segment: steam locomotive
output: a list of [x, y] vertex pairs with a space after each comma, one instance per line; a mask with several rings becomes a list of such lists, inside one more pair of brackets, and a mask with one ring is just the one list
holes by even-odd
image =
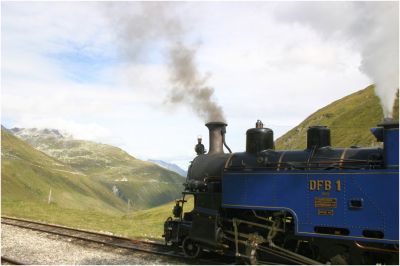
[[[256, 127], [246, 131], [246, 152], [231, 153], [225, 141], [226, 124], [221, 122], [211, 122], [206, 124], [209, 130], [209, 150], [207, 155], [200, 138], [195, 148], [197, 155], [191, 163], [182, 194], [182, 198], [177, 200], [173, 210], [173, 218], [169, 216], [164, 225], [164, 237], [167, 244], [182, 248], [187, 257], [196, 257], [205, 252], [210, 251], [235, 256], [241, 263], [320, 264], [399, 264], [399, 137], [398, 122], [385, 121], [370, 130], [379, 142], [383, 142], [383, 147], [371, 148], [360, 148], [355, 146], [348, 148], [331, 148], [330, 143], [330, 129], [324, 126], [311, 126], [307, 132], [307, 148], [303, 150], [275, 150], [272, 130], [264, 127], [261, 121], [257, 121]], [[194, 198], [194, 208], [190, 211], [182, 211], [189, 196]], [[228, 149], [230, 153], [224, 153], [223, 146]]]

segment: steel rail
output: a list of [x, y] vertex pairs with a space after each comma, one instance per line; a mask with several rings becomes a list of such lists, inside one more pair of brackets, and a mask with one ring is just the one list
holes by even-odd
[[67, 229], [79, 232], [88, 233], [116, 238], [123, 240], [126, 240], [135, 241], [158, 245], [164, 245], [164, 244], [160, 242], [150, 241], [131, 239], [131, 238], [121, 236], [94, 231], [70, 227], [56, 224], [40, 222], [26, 219], [7, 216], [2, 215], [1, 218], [11, 220], [25, 222], [38, 225], [49, 226], [56, 228]]
[[[118, 248], [122, 248], [156, 255], [171, 257], [184, 260], [188, 262], [192, 262], [196, 260], [184, 256], [183, 252], [177, 250], [159, 242], [139, 240], [130, 238], [97, 232], [87, 230], [79, 229], [58, 225], [17, 218], [14, 217], [2, 216], [1, 223], [9, 225], [42, 232], [63, 236], [106, 245]], [[224, 264], [216, 258], [215, 260], [204, 259], [200, 258], [198, 261], [204, 264]]]
[[[2, 224], [5, 224], [42, 232], [48, 233], [55, 234], [67, 237], [71, 237], [77, 239], [101, 244], [105, 244], [110, 246], [155, 254], [179, 258], [183, 258], [183, 255], [175, 253], [171, 249], [165, 250], [160, 249], [166, 247], [161, 244], [138, 240], [134, 240], [129, 238], [90, 231], [86, 231], [81, 229], [77, 229], [68, 227], [38, 222], [21, 219], [5, 217], [2, 217]], [[139, 247], [139, 245], [147, 246], [149, 248]], [[158, 250], [154, 249], [156, 246]], [[8, 221], [5, 220], [12, 220]], [[153, 248], [152, 250], [151, 245]]]
[[1, 256], [1, 261], [3, 265], [3, 262], [6, 262], [13, 265], [26, 265], [26, 263], [21, 262], [17, 260], [4, 256]]

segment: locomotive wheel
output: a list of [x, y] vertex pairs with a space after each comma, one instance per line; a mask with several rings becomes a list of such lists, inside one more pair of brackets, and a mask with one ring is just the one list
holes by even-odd
[[182, 248], [184, 253], [186, 257], [191, 258], [196, 258], [199, 256], [201, 249], [198, 244], [188, 237], [186, 237], [183, 242], [182, 244]]

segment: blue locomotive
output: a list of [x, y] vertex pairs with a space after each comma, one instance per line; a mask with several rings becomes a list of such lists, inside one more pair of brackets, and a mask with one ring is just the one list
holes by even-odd
[[[330, 143], [330, 129], [323, 126], [311, 126], [307, 132], [307, 146], [305, 150], [282, 151], [274, 149], [273, 130], [264, 127], [261, 121], [257, 121], [256, 127], [247, 131], [246, 151], [241, 153], [224, 153], [225, 139], [226, 123], [213, 122], [205, 124], [209, 128], [210, 146], [207, 155], [200, 138], [195, 148], [198, 156], [191, 162], [182, 199], [177, 200], [173, 212], [175, 218], [168, 218], [164, 225], [164, 237], [167, 244], [180, 246], [187, 257], [196, 257], [206, 250], [224, 254], [233, 255], [247, 263], [322, 264], [399, 264], [399, 141], [398, 122], [386, 120], [371, 131], [378, 141], [383, 142], [383, 147], [371, 148], [331, 148]], [[194, 210], [184, 212], [183, 207], [189, 195], [194, 198]]]

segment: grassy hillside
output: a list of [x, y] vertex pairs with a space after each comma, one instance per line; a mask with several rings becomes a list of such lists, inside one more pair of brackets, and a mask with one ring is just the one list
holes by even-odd
[[[95, 230], [96, 231], [110, 232], [114, 234], [137, 238], [156, 239], [162, 239], [164, 221], [170, 216], [172, 216], [172, 209], [175, 202], [170, 202], [166, 204], [150, 209], [138, 211], [128, 215], [115, 215], [105, 214], [98, 211], [92, 210], [85, 211], [73, 209], [62, 209], [55, 204], [49, 205], [43, 203], [39, 204], [30, 202], [22, 202], [17, 205], [13, 205], [13, 208], [7, 208], [6, 215], [47, 222], [73, 227], [83, 229]], [[193, 209], [193, 199], [189, 199], [188, 203], [185, 204], [184, 211], [186, 212]], [[3, 206], [8, 206], [10, 202], [6, 202]]]
[[25, 202], [29, 202], [33, 204], [47, 204], [50, 190], [51, 190], [51, 198], [50, 205], [55, 205], [62, 208], [70, 208], [82, 210], [95, 210], [112, 214], [120, 213], [127, 208], [125, 203], [119, 198], [114, 195], [111, 190], [104, 185], [83, 173], [71, 168], [39, 151], [12, 135], [8, 130], [1, 128], [1, 153], [2, 163], [1, 168], [2, 172], [1, 179], [2, 213], [7, 214], [16, 206]]
[[136, 159], [121, 149], [108, 145], [82, 140], [77, 140], [64, 136], [56, 130], [44, 129], [45, 130], [33, 129], [12, 129], [14, 134], [27, 142], [34, 147], [50, 156], [55, 158], [64, 164], [101, 182], [128, 204], [129, 203], [131, 210], [145, 209], [160, 205], [173, 200], [180, 195], [183, 187], [184, 178], [176, 173], [163, 168], [155, 164]]
[[[181, 197], [180, 193], [172, 193], [163, 199], [161, 194], [158, 198], [164, 200], [164, 205], [150, 209], [133, 212], [134, 202], [130, 205], [130, 213], [126, 203], [112, 192], [106, 181], [91, 176], [43, 153], [13, 135], [7, 129], [1, 128], [1, 138], [2, 174], [1, 178], [2, 208], [2, 215], [6, 215], [59, 224], [79, 228], [111, 232], [115, 234], [142, 238], [161, 239], [163, 231], [163, 223], [167, 217], [171, 216], [174, 203], [170, 201], [170, 197], [177, 198]], [[153, 198], [155, 191], [151, 186], [156, 181], [150, 181], [143, 176], [139, 176], [138, 180], [133, 182], [127, 181], [122, 181], [126, 186], [120, 186], [120, 190], [128, 189], [122, 193], [138, 192], [139, 196], [144, 200]], [[173, 191], [170, 184], [157, 181], [164, 192]], [[150, 165], [149, 169], [145, 169], [149, 174], [155, 165], [144, 162], [143, 166]], [[48, 201], [50, 188], [52, 197], [49, 205]], [[193, 199], [188, 203], [193, 207]], [[175, 189], [181, 191], [181, 185]], [[165, 203], [168, 198], [169, 202]]]
[[[306, 146], [306, 133], [309, 126], [316, 125], [323, 125], [328, 126], [331, 130], [331, 144], [335, 147], [348, 147], [352, 145], [367, 146], [379, 146], [370, 132], [370, 128], [375, 126], [379, 123], [383, 121], [383, 112], [378, 98], [374, 93], [374, 88], [371, 84], [371, 86], [338, 100], [319, 110], [311, 115], [301, 123], [281, 137], [277, 139], [275, 143], [276, 149], [304, 149]], [[394, 110], [397, 111], [397, 120], [398, 118], [398, 98], [397, 100], [397, 110], [394, 106]]]
[[398, 121], [399, 121], [399, 90], [397, 90], [395, 102], [393, 108], [393, 118]]

